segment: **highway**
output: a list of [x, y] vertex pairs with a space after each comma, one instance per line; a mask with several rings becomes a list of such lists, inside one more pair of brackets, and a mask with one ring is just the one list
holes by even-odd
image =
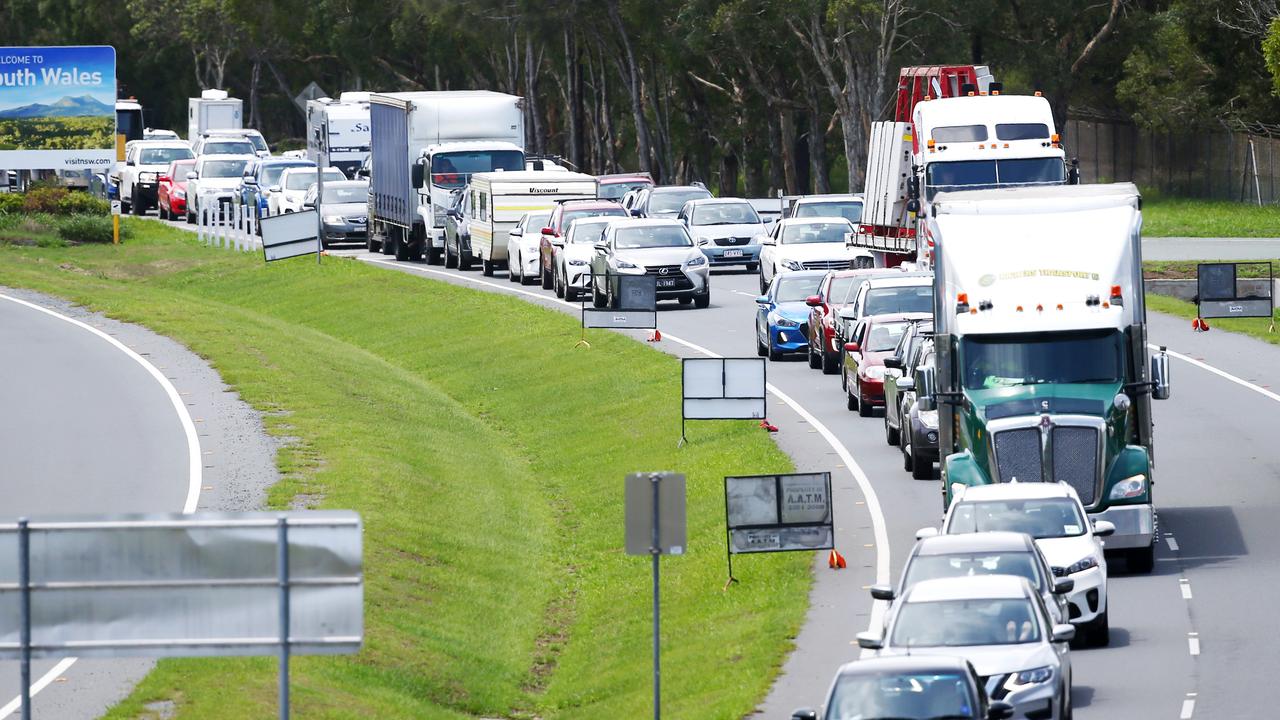
[[[1226, 333], [1193, 334], [1185, 321], [1156, 315], [1151, 318], [1151, 341], [1175, 350], [1173, 399], [1156, 405], [1156, 496], [1161, 534], [1155, 571], [1149, 575], [1126, 575], [1123, 560], [1111, 560], [1111, 646], [1073, 652], [1075, 707], [1083, 718], [1247, 718], [1272, 716], [1275, 706], [1268, 679], [1277, 665], [1273, 641], [1280, 629], [1271, 598], [1280, 576], [1275, 518], [1280, 510], [1280, 448], [1271, 440], [1280, 415], [1280, 396], [1262, 387], [1280, 372], [1280, 348]], [[874, 609], [864, 586], [896, 577], [919, 527], [938, 524], [941, 513], [939, 481], [914, 481], [902, 470], [899, 452], [885, 444], [881, 415], [864, 419], [846, 410], [838, 376], [822, 376], [799, 357], [769, 364], [770, 420], [782, 429], [775, 438], [801, 470], [832, 470], [835, 489], [837, 543], [850, 562], [848, 571], [829, 571], [817, 557], [811, 611], [778, 681], [758, 717], [785, 718], [797, 705], [818, 705], [838, 664], [858, 657], [854, 634], [869, 627]], [[754, 357], [753, 321], [757, 283], [755, 274], [716, 272], [711, 308], [703, 310], [663, 303], [658, 323], [666, 339], [656, 347], [675, 354]], [[571, 313], [579, 306], [556, 300], [549, 291], [509, 283], [501, 273], [492, 278], [413, 263], [400, 263], [360, 249], [330, 252], [421, 276], [510, 294]], [[744, 584], [751, 581], [749, 557], [734, 567]], [[696, 423], [689, 440], [698, 442]]]
[[[166, 512], [192, 511], [199, 495], [202, 470], [197, 434], [182, 398], [160, 370], [121, 341], [85, 322], [45, 310], [6, 291], [0, 291], [0, 442], [0, 492], [8, 516], [41, 516], [85, 513]], [[95, 717], [126, 693], [151, 665], [149, 660], [79, 661], [72, 660], [33, 662], [34, 712], [37, 717], [69, 719]], [[0, 718], [16, 711], [20, 682], [17, 662], [0, 662]]]

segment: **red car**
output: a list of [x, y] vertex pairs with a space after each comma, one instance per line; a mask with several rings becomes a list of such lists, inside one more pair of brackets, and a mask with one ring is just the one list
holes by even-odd
[[547, 225], [542, 229], [539, 250], [541, 273], [541, 288], [553, 290], [554, 280], [553, 255], [555, 246], [563, 244], [564, 234], [570, 222], [576, 219], [586, 217], [615, 216], [623, 218], [630, 217], [618, 203], [606, 200], [571, 200], [556, 204]]
[[926, 313], [910, 313], [868, 316], [859, 321], [844, 346], [844, 356], [842, 382], [847, 393], [847, 406], [849, 410], [857, 410], [861, 417], [871, 416], [873, 408], [884, 405], [884, 359], [894, 354], [899, 340], [911, 322], [930, 319], [933, 315]]
[[172, 220], [186, 216], [186, 197], [187, 173], [194, 171], [195, 159], [172, 162], [166, 172], [158, 177], [157, 201], [158, 213], [161, 219]]
[[625, 194], [632, 190], [654, 187], [655, 183], [649, 173], [623, 173], [596, 176], [599, 182], [598, 196], [602, 199], [620, 202]]
[[807, 355], [810, 367], [816, 369], [821, 368], [824, 374], [837, 374], [841, 356], [841, 335], [839, 325], [839, 310], [853, 303], [861, 284], [871, 277], [898, 273], [896, 270], [866, 268], [830, 272], [822, 282], [816, 294], [806, 299], [810, 311]]

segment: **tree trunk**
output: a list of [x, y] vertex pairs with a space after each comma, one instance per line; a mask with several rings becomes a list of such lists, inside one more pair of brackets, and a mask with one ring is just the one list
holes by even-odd
[[718, 193], [720, 197], [732, 197], [738, 195], [738, 182], [740, 171], [738, 156], [734, 153], [732, 148], [723, 148], [720, 164], [720, 173]]
[[532, 148], [533, 154], [540, 155], [545, 154], [545, 137], [541, 114], [538, 101], [538, 81], [540, 56], [536, 62], [533, 50], [531, 36], [526, 34], [525, 45], [525, 105], [529, 120], [526, 132], [529, 137], [528, 147]]
[[780, 114], [770, 113], [768, 117], [768, 140], [767, 144], [768, 156], [768, 195], [772, 196], [779, 190], [786, 188], [786, 180], [784, 171], [785, 159], [785, 153], [789, 154], [783, 147], [786, 142], [780, 127]]
[[787, 194], [796, 194], [800, 193], [797, 175], [796, 160], [794, 152], [797, 137], [794, 113], [791, 109], [782, 109], [779, 113], [779, 122], [780, 144], [783, 178]]
[[830, 177], [827, 165], [826, 150], [826, 132], [827, 124], [823, 122], [824, 118], [817, 91], [812, 82], [804, 82], [806, 100], [808, 107], [808, 130], [807, 134], [809, 166], [812, 190], [815, 194], [830, 193]]
[[255, 58], [252, 64], [249, 95], [249, 115], [247, 125], [252, 128], [259, 128], [259, 116], [258, 107], [259, 101], [258, 92], [262, 63], [260, 58]]
[[648, 125], [645, 115], [641, 96], [640, 71], [632, 49], [627, 30], [621, 16], [618, 0], [609, 0], [607, 4], [609, 15], [623, 50], [623, 57], [617, 60], [624, 80], [628, 86], [630, 103], [636, 135], [636, 150], [638, 158], [639, 169], [644, 172], [653, 172], [651, 149]]
[[570, 163], [580, 171], [585, 167], [583, 153], [583, 96], [581, 54], [578, 47], [576, 35], [567, 25], [564, 34], [567, 91], [568, 97], [566, 152]]

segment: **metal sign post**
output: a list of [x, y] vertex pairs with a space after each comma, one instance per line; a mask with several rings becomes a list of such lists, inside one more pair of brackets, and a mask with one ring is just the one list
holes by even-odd
[[654, 719], [660, 720], [660, 566], [659, 559], [662, 554], [680, 555], [684, 553], [686, 538], [685, 475], [666, 472], [628, 474], [625, 481], [625, 542], [627, 555], [650, 555], [652, 566], [653, 617], [653, 673]]

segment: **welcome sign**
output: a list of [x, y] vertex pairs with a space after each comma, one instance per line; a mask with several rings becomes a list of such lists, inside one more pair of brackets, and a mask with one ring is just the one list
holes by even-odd
[[115, 161], [116, 52], [111, 46], [61, 46], [57, 47], [0, 47], [0, 169], [17, 170], [92, 170], [109, 168]]

